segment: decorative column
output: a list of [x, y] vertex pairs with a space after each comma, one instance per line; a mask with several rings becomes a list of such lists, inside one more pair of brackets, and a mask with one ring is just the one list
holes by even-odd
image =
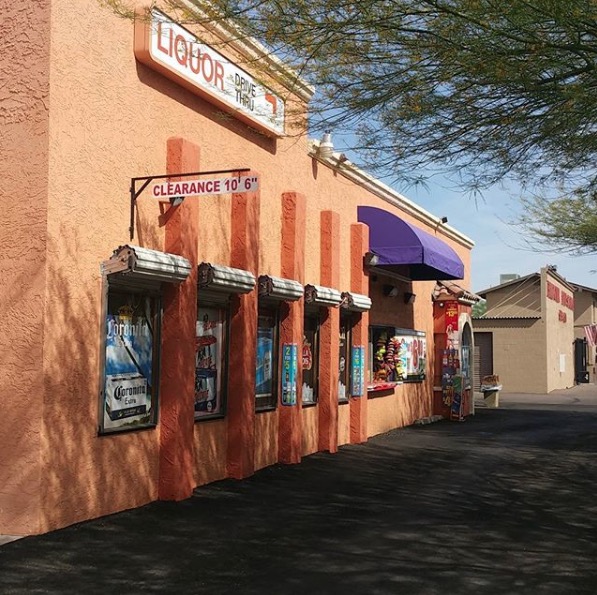
[[[369, 295], [369, 279], [364, 270], [363, 261], [364, 254], [369, 250], [369, 227], [361, 223], [351, 225], [351, 291], [358, 294]], [[367, 441], [367, 395], [366, 390], [362, 397], [350, 397], [350, 443], [361, 443]], [[368, 345], [368, 338], [369, 316], [368, 312], [364, 312], [358, 315], [358, 321], [354, 324], [352, 332], [352, 346]], [[368, 372], [365, 368], [364, 377], [368, 379]], [[365, 366], [367, 366], [368, 358], [366, 355], [365, 360]]]
[[[319, 398], [319, 425], [318, 450], [323, 451], [336, 452], [338, 448], [338, 397], [340, 309], [336, 308], [327, 308], [327, 316], [322, 322], [320, 328]], [[331, 211], [322, 211], [320, 218], [320, 255], [320, 279], [321, 285], [338, 289], [340, 280], [340, 218], [338, 213]]]
[[[227, 446], [227, 472], [229, 476], [238, 479], [251, 475], [254, 471], [255, 429], [255, 391], [258, 302], [258, 293], [256, 289], [249, 293], [233, 297], [230, 334], [234, 338], [234, 345], [229, 351], [229, 368], [227, 414], [228, 419]], [[231, 233], [232, 241], [230, 265], [235, 268], [244, 269], [258, 276], [259, 254], [260, 192], [233, 194], [231, 209]]]
[[[193, 442], [194, 420], [195, 331], [197, 312], [198, 219], [198, 199], [188, 197], [180, 206], [173, 207], [165, 228], [165, 251], [185, 257], [191, 264], [191, 274], [181, 285], [165, 284], [163, 300], [162, 347], [160, 386], [160, 451], [158, 497], [163, 500], [180, 500], [190, 497], [195, 486], [193, 472], [194, 461]], [[167, 144], [167, 173], [185, 173], [199, 170], [199, 147], [181, 138], [170, 138]]]
[[[304, 266], [306, 207], [305, 197], [298, 193], [291, 192], [282, 194], [281, 276], [304, 284]], [[290, 406], [279, 405], [278, 448], [278, 460], [283, 463], [300, 463], [302, 453], [302, 426], [301, 422], [302, 404], [302, 368], [300, 355], [297, 379], [297, 404]], [[285, 303], [282, 309], [280, 327], [280, 344], [289, 343], [296, 343], [300, 354], [303, 340], [304, 314], [304, 297], [297, 301]]]

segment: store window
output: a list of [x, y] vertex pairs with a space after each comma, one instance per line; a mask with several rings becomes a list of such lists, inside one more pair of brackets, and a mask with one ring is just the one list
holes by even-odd
[[400, 382], [420, 382], [425, 378], [427, 365], [426, 336], [424, 332], [393, 327], [379, 326], [372, 326], [369, 330], [369, 339], [370, 367], [371, 373], [369, 390], [382, 390]]
[[273, 409], [277, 406], [278, 364], [278, 355], [279, 351], [278, 338], [278, 309], [273, 307], [267, 307], [259, 306], [257, 335], [256, 380], [256, 410], [260, 411]]
[[253, 290], [256, 283], [255, 276], [248, 271], [208, 262], [201, 262], [198, 267], [198, 301], [195, 346], [195, 421], [222, 417], [225, 412], [228, 375], [229, 349], [230, 342], [229, 337], [230, 303], [232, 296], [246, 294]]
[[338, 398], [340, 403], [348, 402], [351, 378], [351, 356], [350, 358], [352, 339], [352, 315], [342, 314], [340, 321], [339, 361]]
[[197, 315], [195, 349], [195, 420], [217, 417], [224, 415], [227, 378], [228, 338], [227, 334], [229, 314], [229, 306], [221, 304], [198, 305]]
[[319, 365], [319, 331], [320, 321], [318, 315], [310, 315], [305, 317], [304, 322], [304, 327], [302, 351], [302, 368], [303, 372], [302, 401], [304, 405], [317, 403], [318, 397]]
[[157, 405], [159, 380], [160, 310], [160, 295], [110, 287], [108, 291], [105, 325], [105, 357], [103, 391], [101, 402], [100, 425], [100, 433], [105, 433], [146, 428], [155, 426], [157, 421]]

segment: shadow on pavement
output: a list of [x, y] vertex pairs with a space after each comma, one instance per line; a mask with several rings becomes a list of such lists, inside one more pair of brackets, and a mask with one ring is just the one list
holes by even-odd
[[22, 539], [0, 547], [1, 593], [270, 593], [349, 594], [596, 593], [597, 503], [594, 493], [597, 477], [595, 464], [597, 412], [526, 410], [484, 410], [464, 423], [443, 422], [398, 430], [372, 439], [365, 445], [342, 447], [337, 455], [319, 454], [305, 458], [301, 465], [270, 467], [243, 481], [226, 480], [197, 489], [193, 497], [181, 503], [157, 503], [41, 536]]

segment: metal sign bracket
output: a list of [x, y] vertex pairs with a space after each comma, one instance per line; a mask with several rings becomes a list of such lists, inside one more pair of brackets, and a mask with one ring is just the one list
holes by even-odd
[[[153, 180], [172, 178], [172, 179], [194, 176], [212, 175], [230, 173], [238, 173], [240, 179], [240, 173], [249, 172], [251, 168], [234, 168], [236, 169], [217, 170], [197, 172], [162, 174], [158, 175], [137, 177], [131, 178], [130, 191], [130, 240], [134, 239], [135, 227], [135, 208], [137, 199]], [[137, 188], [138, 183], [142, 184]]]

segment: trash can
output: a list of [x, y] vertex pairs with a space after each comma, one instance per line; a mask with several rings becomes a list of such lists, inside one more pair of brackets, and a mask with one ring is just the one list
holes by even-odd
[[485, 406], [489, 408], [495, 408], [499, 407], [499, 393], [503, 386], [499, 382], [499, 376], [495, 375], [485, 376], [482, 380], [480, 388], [481, 392], [483, 393]]
[[489, 408], [495, 408], [499, 407], [499, 390], [495, 388], [487, 388], [482, 390], [485, 406]]

